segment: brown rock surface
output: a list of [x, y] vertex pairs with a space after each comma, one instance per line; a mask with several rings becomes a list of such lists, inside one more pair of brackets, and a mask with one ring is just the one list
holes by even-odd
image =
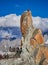
[[38, 62], [42, 63], [42, 60], [44, 64], [45, 63], [44, 58], [45, 60], [48, 59], [48, 48], [44, 46], [41, 46], [38, 51], [37, 55], [36, 56], [36, 63], [40, 63]]
[[[36, 46], [36, 44], [44, 44], [44, 39], [42, 33], [40, 29], [36, 30], [35, 30], [33, 34], [33, 38], [30, 39], [30, 44]], [[36, 32], [36, 33], [35, 34], [35, 32]]]
[[[26, 61], [28, 60], [33, 62], [30, 62], [31, 65], [39, 65], [41, 63], [43, 64], [45, 61], [42, 62], [42, 59], [46, 58], [45, 59], [48, 59], [48, 48], [44, 46], [44, 38], [40, 29], [35, 29], [32, 23], [33, 23], [32, 18], [30, 11], [24, 12], [21, 17], [21, 22], [20, 25], [21, 25], [21, 33], [22, 33], [22, 37], [23, 37], [22, 41], [21, 41], [22, 50], [23, 52], [22, 52], [22, 55], [24, 60], [25, 59]], [[22, 43], [24, 43], [23, 45]], [[30, 59], [27, 59], [30, 58]], [[35, 64], [36, 61], [36, 64]], [[32, 26], [31, 26], [32, 25]], [[30, 52], [31, 51], [31, 52]], [[32, 60], [31, 60], [32, 59]], [[28, 63], [28, 62], [27, 62]], [[31, 63], [32, 63], [32, 64]]]
[[24, 35], [24, 38], [28, 27], [32, 24], [32, 19], [31, 12], [29, 10], [28, 12], [24, 12], [21, 17], [20, 22], [20, 26], [23, 37]]

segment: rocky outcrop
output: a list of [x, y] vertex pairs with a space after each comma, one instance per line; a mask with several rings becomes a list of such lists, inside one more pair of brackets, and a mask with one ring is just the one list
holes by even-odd
[[[25, 65], [40, 65], [40, 63], [43, 63], [44, 61], [42, 62], [42, 58], [44, 60], [44, 57], [45, 59], [48, 59], [46, 58], [46, 54], [48, 58], [48, 53], [45, 53], [46, 50], [45, 49], [46, 49], [46, 47], [44, 46], [44, 39], [41, 30], [40, 29], [35, 29], [32, 23], [33, 23], [31, 13], [30, 11], [27, 11], [22, 14], [22, 16], [21, 16], [21, 32], [22, 32], [22, 43], [21, 44], [22, 44], [22, 53], [21, 53], [21, 57], [24, 61], [25, 62]], [[43, 53], [41, 53], [43, 51]], [[47, 48], [48, 49], [48, 48]], [[45, 50], [45, 51], [44, 51]], [[47, 52], [48, 52], [48, 51]], [[43, 57], [42, 57], [43, 56]]]
[[[26, 31], [26, 33], [22, 34], [24, 36], [22, 37], [23, 39], [22, 39], [22, 43], [23, 45], [22, 45], [22, 53], [21, 53], [21, 58], [24, 60], [26, 65], [35, 65], [35, 60], [34, 60], [34, 56], [33, 56], [34, 51], [31, 45], [30, 45], [30, 40], [32, 38], [33, 33], [35, 29], [34, 28], [32, 24], [32, 18], [29, 17], [32, 17], [30, 11], [24, 12], [24, 14], [23, 15], [25, 15], [25, 16], [23, 17], [23, 20], [21, 21], [21, 23], [24, 22], [24, 19], [27, 18], [27, 20], [25, 20], [27, 22], [25, 23], [26, 26], [26, 23], [29, 25], [27, 27], [26, 29], [24, 29]], [[21, 25], [21, 32], [23, 32], [22, 27], [23, 26], [23, 28], [24, 28], [23, 24]], [[25, 15], [26, 14], [29, 12], [29, 14], [31, 16]], [[28, 19], [31, 19], [28, 21]], [[30, 24], [27, 23], [29, 22]], [[22, 19], [22, 18], [21, 19]], [[31, 21], [30, 21], [31, 20]], [[24, 35], [25, 34], [25, 35]]]
[[27, 11], [22, 14], [20, 23], [21, 27], [20, 26], [22, 34], [21, 44], [20, 48], [21, 46], [20, 50], [21, 48], [21, 53], [18, 55], [18, 53], [16, 54], [21, 57], [17, 58], [7, 59], [9, 60], [5, 59], [5, 61], [3, 60], [0, 61], [0, 65], [7, 65], [5, 64], [10, 65], [48, 65], [48, 49], [44, 44], [44, 40], [41, 30], [39, 29], [34, 28], [33, 24], [31, 23], [33, 23], [32, 18], [31, 12], [29, 10]]
[[23, 13], [20, 20], [20, 25], [22, 36], [24, 36], [25, 37], [27, 29], [28, 31], [28, 26], [29, 28], [32, 23], [32, 19], [31, 12], [29, 10], [27, 13], [27, 11]]

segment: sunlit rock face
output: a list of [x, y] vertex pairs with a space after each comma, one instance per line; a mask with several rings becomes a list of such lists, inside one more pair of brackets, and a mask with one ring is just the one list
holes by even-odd
[[[21, 21], [21, 23], [26, 21], [25, 26], [24, 23], [21, 25], [21, 32], [25, 34], [22, 34], [22, 43], [24, 44], [22, 45], [22, 53], [21, 53], [21, 57], [25, 62], [26, 65], [35, 65], [35, 62], [33, 57], [31, 57], [33, 54], [32, 53], [33, 51], [32, 51], [32, 48], [30, 44], [30, 39], [32, 37], [32, 34], [34, 29], [33, 25], [32, 25], [32, 17], [30, 11], [25, 12], [23, 15], [25, 15], [25, 18], [27, 18], [27, 20], [24, 21], [24, 17], [23, 17], [23, 20]], [[29, 14], [29, 15], [26, 15], [26, 14]], [[22, 27], [24, 28], [22, 29]], [[26, 31], [24, 32], [24, 30]], [[23, 30], [23, 29], [25, 29]], [[21, 16], [22, 17], [22, 16]], [[27, 27], [26, 27], [27, 26]], [[25, 27], [25, 28], [24, 27]], [[31, 32], [32, 32], [32, 33]], [[31, 54], [32, 54], [32, 55]]]
[[[40, 29], [35, 29], [34, 26], [32, 24], [34, 22], [32, 21], [32, 17], [30, 11], [24, 12], [23, 15], [21, 16], [21, 33], [22, 33], [22, 42], [23, 44], [22, 44], [22, 53], [21, 53], [21, 57], [25, 62], [26, 65], [40, 65], [40, 63], [43, 63], [44, 61], [43, 60], [44, 60], [44, 56], [45, 58], [48, 59], [48, 51], [46, 51], [48, 48], [46, 49], [46, 47], [44, 47], [44, 39], [42, 33]], [[25, 15], [29, 13], [30, 14], [30, 16], [29, 15]], [[27, 20], [26, 19], [24, 20], [24, 18], [27, 18]], [[40, 60], [43, 59], [42, 61]], [[42, 57], [43, 56], [43, 58]], [[42, 51], [43, 51], [43, 52]], [[41, 52], [42, 52], [42, 53]], [[42, 61], [43, 61], [43, 62]]]
[[[33, 32], [33, 36], [36, 41], [35, 41], [35, 44], [36, 42], [40, 44], [43, 44], [44, 43], [44, 39], [42, 33], [40, 29], [36, 29], [34, 28], [34, 26], [33, 26], [32, 16], [30, 11], [27, 11], [23, 13], [20, 20], [20, 28], [21, 28], [21, 33], [22, 33], [22, 35], [24, 37], [26, 36], [26, 33], [28, 33], [27, 31], [28, 31], [28, 28], [32, 25], [31, 29], [32, 28], [31, 34]], [[32, 42], [32, 39], [31, 39], [31, 42]], [[33, 30], [35, 31], [33, 32]], [[35, 30], [34, 29], [35, 29]]]
[[23, 37], [24, 35], [24, 38], [28, 27], [32, 24], [32, 19], [31, 12], [29, 11], [27, 11], [23, 13], [20, 20], [20, 26]]
[[40, 29], [35, 29], [34, 33], [33, 31], [33, 36], [30, 40], [30, 44], [35, 46], [37, 43], [40, 44], [44, 44], [44, 39], [42, 33]]
[[44, 39], [40, 29], [38, 29], [38, 33], [34, 36], [36, 37], [34, 37], [39, 44], [43, 44], [44, 43]]

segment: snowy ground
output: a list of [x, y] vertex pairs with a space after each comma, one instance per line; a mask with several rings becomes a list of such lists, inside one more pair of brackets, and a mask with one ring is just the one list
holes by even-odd
[[[16, 59], [17, 58], [13, 58], [11, 59], [4, 59], [0, 60], [0, 65], [17, 65], [21, 63], [23, 63], [19, 61], [22, 60], [20, 58]], [[18, 61], [18, 62], [17, 63], [17, 61]]]

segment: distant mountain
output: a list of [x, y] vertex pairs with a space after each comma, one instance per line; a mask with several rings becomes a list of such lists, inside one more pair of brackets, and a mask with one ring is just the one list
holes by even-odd
[[8, 39], [13, 40], [17, 38], [21, 38], [21, 32], [19, 27], [0, 27], [0, 41], [3, 39]]

